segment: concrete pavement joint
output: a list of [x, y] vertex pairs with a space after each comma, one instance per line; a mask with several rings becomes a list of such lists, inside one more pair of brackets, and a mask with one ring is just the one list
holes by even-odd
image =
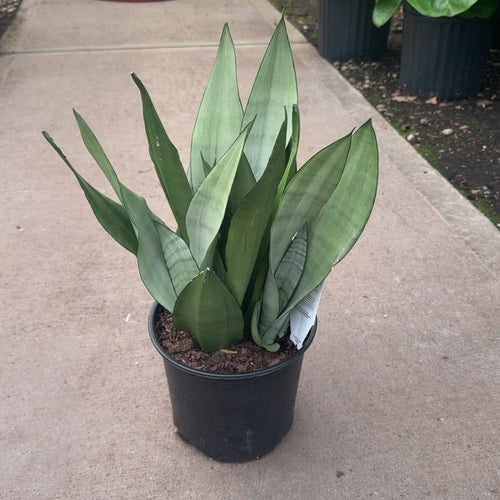
[[[160, 45], [130, 46], [112, 47], [114, 46], [103, 46], [87, 47], [83, 49], [75, 47], [42, 48], [38, 49], [11, 51], [4, 51], [0, 50], [0, 56], [34, 55], [80, 53], [121, 52], [146, 51], [151, 50], [180, 50], [189, 49], [212, 48], [217, 49], [219, 43], [199, 43], [193, 44]], [[268, 42], [261, 43], [249, 42], [244, 42], [234, 43], [235, 47], [267, 47]], [[292, 47], [296, 45], [308, 45], [307, 41], [300, 41], [296, 42], [291, 42]]]

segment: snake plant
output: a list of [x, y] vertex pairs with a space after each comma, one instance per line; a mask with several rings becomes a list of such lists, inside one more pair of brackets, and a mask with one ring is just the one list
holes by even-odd
[[276, 28], [262, 61], [245, 108], [241, 104], [237, 83], [235, 50], [227, 24], [223, 29], [214, 66], [199, 109], [192, 137], [190, 165], [187, 175], [176, 148], [169, 139], [145, 87], [136, 75], [131, 75], [141, 94], [146, 133], [152, 162], [177, 224], [174, 230], [152, 212], [145, 200], [122, 183], [92, 130], [78, 113], [74, 113], [84, 144], [113, 188], [117, 202], [102, 194], [81, 176], [47, 132], [42, 133], [75, 176], [100, 224], [124, 248], [136, 255], [141, 278], [151, 295], [172, 314], [177, 327], [189, 332], [204, 351], [215, 351], [251, 337], [258, 344], [271, 351], [278, 349], [278, 340], [286, 334], [291, 312], [323, 282], [333, 266], [346, 255], [360, 235], [369, 217], [375, 198], [378, 173], [378, 156], [376, 138], [370, 121], [318, 152], [298, 170], [296, 160], [300, 129], [295, 67], [283, 18]]

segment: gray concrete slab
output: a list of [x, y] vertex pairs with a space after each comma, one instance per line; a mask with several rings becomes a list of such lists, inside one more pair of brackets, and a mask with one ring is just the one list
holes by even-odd
[[70, 111], [75, 106], [91, 123], [124, 179], [164, 212], [164, 203], [148, 162], [138, 94], [128, 74], [137, 71], [151, 91], [169, 132], [187, 162], [191, 129], [223, 22], [229, 21], [237, 46], [242, 94], [246, 96], [266, 43], [279, 16], [265, 0], [227, 1], [176, 0], [137, 4], [84, 0], [24, 0], [16, 21], [0, 44], [0, 200], [1, 314], [2, 322], [0, 432], [0, 498], [24, 498], [325, 499], [403, 498], [464, 499], [497, 498], [500, 490], [498, 366], [500, 233], [427, 164], [295, 31], [290, 29], [299, 80], [302, 124], [301, 159], [372, 116], [382, 150], [380, 191], [372, 219], [359, 243], [328, 279], [319, 315], [319, 333], [305, 360], [293, 429], [272, 455], [244, 465], [220, 464], [207, 459], [177, 438], [170, 419], [170, 405], [160, 359], [147, 338], [146, 319], [151, 300], [139, 280], [133, 258], [112, 242], [96, 223], [72, 177], [39, 135], [42, 128], [49, 130], [83, 172], [103, 186], [80, 142]]

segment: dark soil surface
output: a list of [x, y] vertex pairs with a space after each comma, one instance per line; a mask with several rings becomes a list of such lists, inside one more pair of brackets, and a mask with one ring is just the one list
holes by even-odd
[[[358, 89], [365, 97], [431, 164], [500, 228], [500, 50], [490, 50], [481, 93], [473, 98], [439, 103], [436, 99], [425, 99], [405, 95], [400, 91], [398, 83], [402, 25], [402, 13], [393, 18], [387, 52], [381, 61], [358, 63], [352, 62], [332, 63], [350, 83]], [[287, 0], [287, 17], [306, 37], [312, 44], [317, 45], [318, 35], [318, 0]], [[283, 7], [283, 0], [270, 0], [280, 11]]]
[[227, 349], [223, 349], [210, 353], [203, 352], [187, 332], [176, 329], [170, 313], [164, 310], [159, 315], [159, 319], [156, 326], [159, 340], [167, 352], [175, 359], [193, 368], [204, 371], [222, 373], [246, 373], [273, 366], [293, 356], [298, 351], [288, 337], [284, 337], [282, 346], [278, 352], [272, 353], [258, 346], [251, 340], [241, 342]]

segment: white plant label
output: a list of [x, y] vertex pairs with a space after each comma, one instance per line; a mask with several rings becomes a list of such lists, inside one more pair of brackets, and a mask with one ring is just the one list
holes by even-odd
[[299, 350], [302, 348], [303, 343], [315, 321], [323, 287], [323, 283], [322, 283], [297, 304], [290, 314], [290, 338]]

